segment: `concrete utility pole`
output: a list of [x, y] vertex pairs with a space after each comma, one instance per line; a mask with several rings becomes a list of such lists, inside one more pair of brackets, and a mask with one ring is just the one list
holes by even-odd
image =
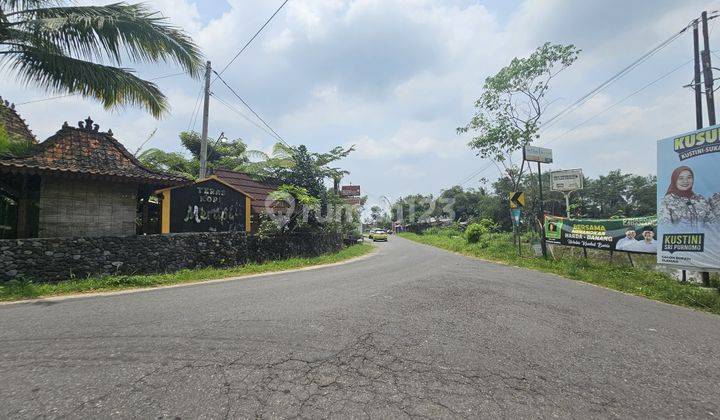
[[693, 26], [694, 60], [694, 79], [693, 86], [695, 97], [696, 123], [696, 129], [700, 129], [703, 127], [702, 104], [701, 70], [698, 23], [696, 20]]
[[[711, 63], [711, 55], [709, 41], [708, 21], [707, 12], [703, 11], [701, 15], [703, 33], [704, 49], [702, 53], [702, 59], [703, 77], [705, 86], [709, 126], [716, 125], [716, 120], [714, 98], [714, 80], [713, 71]], [[710, 284], [709, 272], [700, 272], [702, 282], [707, 288]], [[700, 88], [699, 83], [696, 87], [696, 99], [699, 92]], [[696, 72], [695, 78], [697, 84], [699, 81], [699, 76]], [[702, 128], [702, 121], [698, 120], [699, 128]], [[685, 271], [683, 271], [683, 280], [685, 280]], [[694, 34], [698, 30], [694, 29]], [[700, 108], [700, 115], [702, 113]]]
[[209, 107], [210, 88], [211, 70], [211, 62], [207, 60], [206, 67], [205, 79], [204, 98], [203, 119], [200, 158], [200, 163], [199, 178], [202, 179], [206, 177], [207, 173], [207, 145], [208, 129]]
[[703, 33], [704, 48], [702, 55], [703, 72], [708, 114], [708, 121], [710, 126], [715, 125], [716, 121], [714, 98], [714, 87], [713, 72], [711, 62], [711, 55], [709, 43], [708, 21], [707, 12], [703, 11], [701, 16]]

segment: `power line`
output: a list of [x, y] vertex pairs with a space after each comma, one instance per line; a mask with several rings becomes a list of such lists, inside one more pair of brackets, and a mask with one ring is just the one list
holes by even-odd
[[[699, 20], [694, 18], [690, 23], [667, 39], [649, 51], [604, 82], [549, 119], [539, 130], [543, 131], [551, 126], [563, 117], [572, 112], [597, 94], [644, 62], [656, 53], [677, 39]], [[595, 115], [589, 119], [584, 121], [561, 135], [561, 137], [585, 124], [605, 112], [644, 90], [678, 70], [689, 63], [689, 62], [683, 64], [663, 75]], [[483, 168], [468, 175], [461, 181], [460, 185], [463, 185], [481, 173], [490, 168], [492, 164]], [[709, 19], [713, 19], [718, 17], [718, 11], [713, 11]], [[548, 142], [556, 141], [557, 137]]]
[[279, 141], [281, 140], [268, 130], [268, 129], [254, 121], [249, 117], [236, 108], [231, 105], [213, 93], [211, 93], [211, 97], [213, 98], [230, 110], [237, 114], [246, 120], [250, 123], [266, 133], [270, 136]]
[[[584, 95], [552, 117], [543, 124], [540, 131], [544, 131], [550, 127], [563, 117], [572, 112], [591, 99], [603, 90], [627, 74], [661, 50], [666, 47], [686, 32], [698, 20], [695, 19], [664, 41], [659, 44], [628, 65], [617, 73]], [[718, 17], [716, 13], [712, 18]]]
[[255, 117], [262, 122], [264, 126], [268, 128], [282, 143], [289, 147], [291, 147], [262, 117], [232, 88], [220, 75], [220, 74], [216, 72], [215, 73], [218, 79], [234, 94], [234, 96], [241, 101], [246, 108], [252, 112]]
[[42, 99], [32, 100], [24, 102], [19, 103], [15, 104], [19, 106], [24, 105], [42, 102], [59, 99], [79, 95], [74, 93], [75, 94], [67, 94], [58, 96], [50, 97]]
[[219, 73], [215, 72], [218, 77], [224, 73], [227, 69], [247, 48], [272, 20], [288, 2], [290, 0], [285, 0], [279, 7], [265, 22], [237, 53], [223, 68]]
[[187, 129], [186, 131], [194, 130], [197, 117], [197, 115], [199, 112], [199, 106], [203, 91], [204, 87], [202, 82], [200, 88], [200, 89], [196, 98], [196, 100], [189, 120]]
[[[572, 132], [603, 114], [613, 108], [619, 105], [634, 96], [640, 93], [651, 86], [664, 79], [691, 63], [694, 59], [691, 59], [674, 68], [668, 72], [662, 75], [640, 88], [609, 106], [563, 133], [542, 144], [547, 145]], [[464, 178], [459, 182], [459, 186], [463, 186], [469, 182], [478, 175], [484, 172], [494, 164], [492, 163]]]
[[493, 166], [493, 162], [490, 163], [490, 164], [486, 166], [464, 178], [460, 181], [457, 185], [463, 186], [468, 183], [477, 176], [489, 169], [489, 168]]
[[181, 72], [177, 73], [169, 74], [152, 78], [148, 79], [150, 81], [159, 80], [188, 74], [187, 72]]
[[572, 132], [608, 111], [624, 102], [628, 99], [640, 93], [651, 86], [667, 77], [693, 62], [694, 59], [690, 59], [666, 73], [662, 75], [640, 88], [597, 113], [561, 134], [546, 142], [541, 143], [547, 145]]
[[[18, 103], [15, 105], [24, 105], [42, 102], [59, 99], [74, 96], [81, 95], [78, 93], [73, 93], [51, 97]], [[187, 74], [187, 72], [180, 72], [178, 73], [174, 73], [147, 79], [149, 81], [153, 81]]]

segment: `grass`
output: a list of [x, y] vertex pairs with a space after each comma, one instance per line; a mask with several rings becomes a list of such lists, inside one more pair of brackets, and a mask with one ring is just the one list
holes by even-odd
[[297, 258], [261, 263], [251, 263], [246, 265], [228, 268], [216, 268], [186, 269], [171, 273], [148, 275], [120, 275], [75, 279], [54, 283], [38, 283], [27, 281], [13, 281], [0, 283], [0, 301], [10, 301], [60, 295], [119, 290], [196, 282], [206, 280], [227, 278], [255, 274], [288, 270], [343, 261], [367, 254], [375, 248], [370, 244], [358, 244], [343, 249], [339, 252], [324, 254], [317, 257], [305, 258]]
[[418, 242], [470, 256], [492, 261], [556, 274], [564, 277], [589, 283], [659, 301], [698, 309], [720, 315], [720, 292], [691, 283], [681, 283], [669, 275], [650, 268], [634, 267], [621, 263], [622, 259], [615, 262], [590, 258], [586, 259], [579, 256], [564, 255], [554, 260], [534, 256], [528, 243], [523, 243], [523, 257], [517, 256], [517, 246], [512, 244], [512, 235], [507, 233], [486, 234], [479, 243], [469, 244], [459, 232], [448, 230], [429, 234], [418, 235], [411, 233], [401, 233], [400, 236]]

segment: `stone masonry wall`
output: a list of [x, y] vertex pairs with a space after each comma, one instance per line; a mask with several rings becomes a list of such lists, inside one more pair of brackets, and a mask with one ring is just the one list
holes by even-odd
[[219, 233], [193, 233], [114, 237], [89, 237], [0, 240], [0, 281], [26, 279], [41, 282], [54, 282], [74, 277], [79, 278], [98, 275], [119, 274], [141, 274], [171, 272], [186, 268], [194, 268], [211, 266], [222, 267], [241, 265], [246, 263], [287, 258], [297, 256], [309, 257], [339, 250], [343, 245], [341, 235], [296, 235], [273, 238], [261, 238], [240, 232], [223, 232]]
[[39, 226], [39, 236], [44, 238], [55, 237], [129, 235], [136, 234], [135, 220], [137, 211], [137, 185], [100, 181], [43, 177], [41, 182]]

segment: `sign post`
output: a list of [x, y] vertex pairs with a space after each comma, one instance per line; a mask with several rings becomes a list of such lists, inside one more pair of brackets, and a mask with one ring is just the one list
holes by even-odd
[[525, 192], [510, 192], [509, 195], [509, 202], [511, 210], [511, 215], [513, 223], [514, 240], [517, 241], [518, 249], [518, 255], [521, 256], [521, 239], [519, 233], [521, 210], [525, 205]]
[[560, 192], [565, 196], [566, 212], [566, 216], [570, 219], [569, 197], [572, 192], [584, 189], [584, 181], [582, 169], [572, 169], [570, 170], [564, 170], [551, 172], [551, 190]]
[[[541, 163], [549, 164], [553, 162], [552, 151], [551, 149], [532, 146], [525, 146], [523, 149], [523, 160], [530, 162], [532, 161], [537, 162], [538, 170], [539, 196], [540, 218], [541, 224], [544, 224], [544, 209], [542, 185]], [[545, 237], [545, 231], [541, 227], [541, 244], [543, 257], [547, 259], [547, 251]]]

